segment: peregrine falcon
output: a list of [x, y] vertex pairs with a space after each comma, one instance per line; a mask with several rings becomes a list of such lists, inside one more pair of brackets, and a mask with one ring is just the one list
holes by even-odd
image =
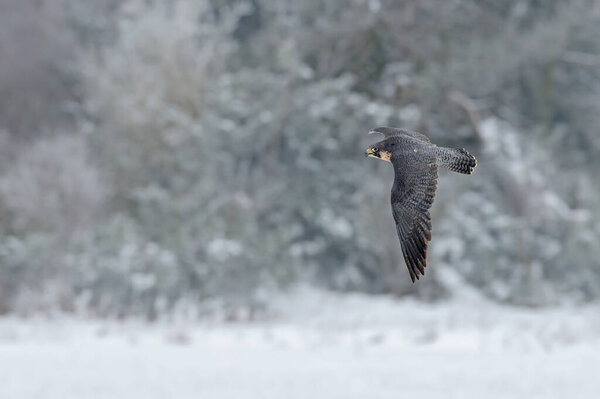
[[470, 175], [477, 164], [476, 158], [464, 149], [457, 149], [437, 146], [430, 141], [428, 137], [420, 133], [404, 129], [387, 127], [379, 127], [369, 132], [369, 134], [381, 134], [386, 138], [366, 148], [365, 156], [376, 158], [389, 162], [393, 165], [395, 177], [391, 192], [391, 203], [393, 215], [404, 258], [413, 283], [423, 274], [426, 266], [426, 253], [428, 244], [431, 239], [431, 219], [429, 211], [436, 193], [438, 173], [438, 164], [452, 171]]

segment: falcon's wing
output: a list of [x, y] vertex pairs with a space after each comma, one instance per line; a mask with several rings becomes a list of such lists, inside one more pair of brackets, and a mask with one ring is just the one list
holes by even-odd
[[422, 153], [410, 153], [393, 160], [395, 175], [395, 179], [391, 197], [392, 212], [396, 223], [397, 232], [401, 245], [404, 258], [413, 282], [419, 278], [419, 273], [424, 275], [424, 269], [426, 265], [426, 253], [428, 244], [431, 239], [431, 219], [429, 210], [433, 202], [437, 186], [438, 168], [434, 157], [429, 157]]
[[399, 129], [403, 132], [402, 133], [414, 138], [415, 138], [431, 143], [431, 140], [425, 135], [421, 133], [414, 131], [406, 129]]
[[369, 134], [374, 134], [378, 133], [384, 135], [385, 138], [403, 135], [418, 139], [418, 140], [422, 140], [429, 143], [431, 142], [429, 138], [423, 134], [418, 132], [402, 128], [383, 127], [379, 127], [370, 131]]

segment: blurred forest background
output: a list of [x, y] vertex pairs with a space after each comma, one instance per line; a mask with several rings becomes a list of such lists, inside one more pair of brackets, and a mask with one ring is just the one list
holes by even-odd
[[[259, 310], [268, 305], [268, 293], [301, 282], [335, 290], [413, 296], [429, 302], [444, 299], [469, 285], [495, 301], [530, 306], [588, 302], [600, 298], [600, 183], [600, 2], [592, 0], [445, 1], [371, 0], [269, 0], [151, 1], [1, 0], [0, 5], [0, 314], [63, 311], [113, 317], [140, 316], [152, 319], [171, 312], [203, 312], [215, 305]], [[373, 141], [365, 132], [381, 124], [422, 130], [437, 144], [468, 148], [480, 160], [475, 175], [467, 177], [442, 171], [433, 215], [434, 229], [426, 278], [414, 285], [410, 283], [392, 221], [388, 197], [394, 174], [389, 165], [363, 158], [364, 148]]]

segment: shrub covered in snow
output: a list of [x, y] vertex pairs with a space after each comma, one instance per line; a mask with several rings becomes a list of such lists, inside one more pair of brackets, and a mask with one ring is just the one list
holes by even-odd
[[[11, 132], [0, 134], [0, 261], [0, 311], [59, 307], [91, 309], [105, 315], [143, 314], [152, 317], [163, 311], [217, 297], [245, 304], [260, 290], [304, 279], [329, 288], [416, 295], [424, 299], [438, 299], [469, 283], [496, 300], [533, 305], [598, 298], [600, 286], [598, 271], [598, 186], [594, 175], [600, 168], [595, 155], [600, 79], [589, 55], [597, 51], [597, 13], [590, 12], [584, 0], [569, 3], [525, 1], [514, 5], [494, 6], [472, 0], [450, 2], [334, 1], [126, 1], [119, 5], [109, 0], [86, 5], [65, 0], [50, 3], [63, 5], [70, 41], [79, 46], [68, 68], [74, 101], [62, 104], [68, 113], [70, 135], [48, 135], [24, 144]], [[480, 160], [472, 178], [442, 172], [433, 212], [434, 228], [426, 278], [416, 285], [409, 284], [389, 208], [389, 188], [394, 175], [388, 165], [363, 160], [367, 130], [383, 124], [421, 129], [441, 145], [468, 147]], [[13, 127], [0, 115], [0, 132]]]

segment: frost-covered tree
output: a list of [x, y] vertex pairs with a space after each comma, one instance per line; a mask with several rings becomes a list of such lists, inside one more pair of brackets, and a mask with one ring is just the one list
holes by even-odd
[[[594, 224], [593, 211], [579, 204], [570, 205], [560, 186], [552, 184], [555, 178], [568, 179], [573, 175], [559, 170], [547, 151], [536, 142], [527, 141], [509, 125], [494, 119], [487, 119], [482, 124], [483, 154], [482, 175], [494, 184], [481, 179], [474, 184], [475, 190], [466, 192], [456, 198], [458, 206], [453, 206], [441, 223], [440, 232], [442, 239], [434, 246], [435, 256], [442, 265], [455, 269], [469, 282], [495, 299], [530, 305], [556, 303], [562, 296], [584, 301], [598, 295], [598, 272], [594, 258], [600, 254], [593, 243], [600, 239], [600, 235]], [[591, 184], [587, 178], [583, 178], [582, 184]]]
[[[49, 109], [59, 110], [60, 124], [44, 113], [31, 113], [31, 119], [0, 112], [0, 226], [0, 311], [57, 306], [88, 309], [104, 315], [142, 314], [151, 317], [211, 298], [224, 298], [235, 306], [252, 302], [261, 289], [305, 280], [330, 288], [385, 292], [434, 299], [453, 292], [459, 279], [498, 300], [529, 305], [598, 298], [600, 279], [595, 270], [598, 208], [598, 112], [600, 80], [597, 69], [598, 6], [589, 0], [496, 2], [468, 0], [442, 1], [240, 0], [187, 2], [178, 0], [80, 2], [55, 0], [44, 3], [63, 24], [36, 24], [44, 32], [62, 32], [45, 38], [65, 52], [25, 54], [35, 67], [34, 88], [42, 90], [58, 76], [68, 77]], [[434, 228], [426, 280], [409, 284], [388, 205], [393, 171], [382, 163], [365, 162], [362, 153], [369, 141], [364, 132], [380, 124], [422, 129], [441, 145], [465, 146], [479, 157], [479, 166], [472, 180], [453, 175], [443, 176], [432, 211]], [[22, 142], [13, 134], [34, 119], [38, 132], [65, 125], [73, 132]], [[20, 77], [19, 59], [0, 59], [6, 75]], [[36, 305], [27, 300], [32, 289], [47, 293]], [[0, 53], [15, 44], [0, 35]], [[57, 67], [57, 75], [45, 74], [41, 64]], [[3, 24], [0, 32], [14, 32], [16, 24]], [[0, 92], [10, 82], [0, 72]], [[446, 278], [452, 269], [460, 279]], [[24, 3], [18, 10], [35, 10]]]

